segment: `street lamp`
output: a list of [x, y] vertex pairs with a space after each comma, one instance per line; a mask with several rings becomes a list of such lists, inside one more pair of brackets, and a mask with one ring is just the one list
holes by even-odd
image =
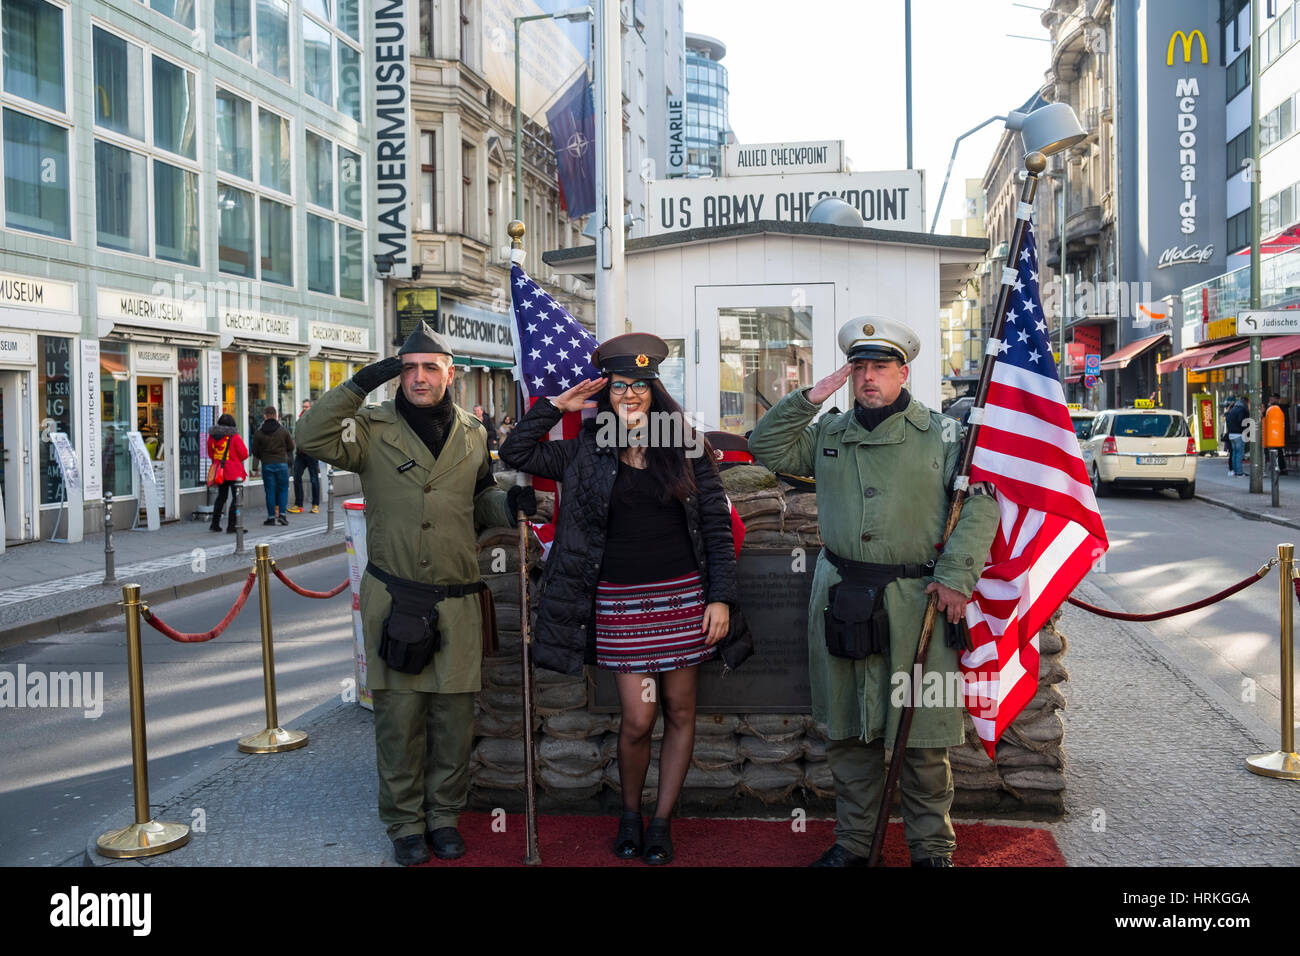
[[521, 75], [520, 36], [521, 26], [524, 22], [543, 19], [555, 19], [571, 21], [591, 20], [592, 14], [590, 7], [581, 6], [548, 13], [524, 16], [513, 18], [515, 39], [514, 52], [515, 89], [514, 146], [514, 169], [515, 189], [514, 218], [522, 222], [523, 208], [522, 159], [521, 143], [522, 131], [521, 108]]
[[1026, 154], [1037, 151], [1049, 156], [1062, 151], [1085, 139], [1086, 135], [1071, 107], [1064, 103], [1051, 103], [1029, 113], [1011, 111], [1005, 116], [993, 116], [956, 138], [932, 221], [930, 233], [934, 233], [945, 193], [960, 142], [964, 139], [996, 120], [1004, 120], [1007, 130], [1020, 131]]

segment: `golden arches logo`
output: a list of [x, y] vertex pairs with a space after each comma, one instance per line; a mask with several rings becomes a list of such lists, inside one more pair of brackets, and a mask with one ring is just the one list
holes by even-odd
[[1181, 39], [1184, 63], [1192, 62], [1192, 44], [1194, 40], [1199, 40], [1202, 65], [1208, 63], [1208, 54], [1206, 40], [1201, 30], [1195, 29], [1188, 34], [1179, 29], [1171, 35], [1167, 50], [1167, 65], [1172, 66], [1173, 62], [1175, 43]]

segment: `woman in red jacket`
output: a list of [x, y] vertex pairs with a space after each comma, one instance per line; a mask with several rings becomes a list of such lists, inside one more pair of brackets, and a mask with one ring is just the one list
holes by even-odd
[[244, 481], [247, 476], [243, 461], [249, 457], [249, 452], [237, 430], [234, 418], [229, 414], [223, 414], [211, 429], [207, 442], [208, 455], [212, 462], [224, 465], [224, 481], [220, 484], [210, 526], [211, 531], [217, 532], [221, 530], [221, 515], [228, 494], [230, 499], [230, 505], [226, 531], [230, 533], [235, 532], [237, 520], [234, 487], [236, 483]]

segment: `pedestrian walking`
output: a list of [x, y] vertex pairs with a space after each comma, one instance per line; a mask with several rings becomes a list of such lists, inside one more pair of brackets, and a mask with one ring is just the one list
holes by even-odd
[[[359, 591], [369, 686], [374, 702], [379, 817], [393, 843], [395, 860], [404, 866], [428, 862], [430, 849], [441, 859], [459, 858], [467, 850], [457, 827], [468, 800], [475, 693], [481, 689], [484, 619], [479, 607], [485, 587], [478, 567], [477, 526], [513, 526], [516, 510], [536, 511], [531, 487], [499, 491], [490, 475], [485, 434], [479, 421], [453, 403], [449, 389], [455, 374], [451, 347], [423, 321], [393, 356], [367, 366], [321, 397], [299, 425], [299, 446], [316, 459], [357, 473], [365, 496], [368, 560]], [[396, 399], [362, 407], [367, 395], [397, 375], [401, 380]]]
[[[292, 514], [302, 513], [304, 504], [303, 477], [305, 471], [309, 477], [311, 490], [311, 514], [319, 514], [320, 492], [319, 463], [316, 459], [305, 454], [300, 447], [295, 449], [293, 469], [293, 481], [294, 503], [288, 510]], [[300, 423], [312, 406], [311, 399], [305, 399], [302, 403], [299, 421]]]
[[[634, 333], [611, 338], [592, 354], [591, 361], [603, 377], [581, 382], [557, 397], [536, 402], [503, 443], [500, 457], [512, 468], [564, 483], [564, 502], [538, 594], [532, 653], [538, 666], [568, 674], [581, 674], [585, 662], [614, 672], [621, 706], [618, 759], [623, 811], [613, 846], [616, 857], [666, 864], [675, 856], [669, 823], [693, 754], [699, 664], [714, 657], [728, 632], [737, 590], [729, 507], [710, 448], [694, 434], [659, 379], [658, 368], [669, 350], [657, 336]], [[650, 759], [657, 703], [661, 703], [664, 717], [656, 810], [643, 831], [641, 797]], [[595, 405], [597, 414], [573, 440], [542, 441], [564, 414]], [[636, 429], [661, 422], [673, 415], [684, 441], [676, 446], [638, 441]], [[611, 442], [597, 436], [610, 434], [622, 436]]]
[[263, 423], [252, 436], [252, 455], [260, 460], [267, 514], [264, 525], [288, 525], [287, 511], [289, 480], [289, 467], [295, 448], [294, 441], [288, 430], [279, 422], [277, 408], [268, 405], [263, 411]]
[[[220, 469], [218, 474], [209, 476], [209, 483], [218, 488], [216, 501], [213, 508], [210, 531], [221, 532], [221, 515], [226, 502], [229, 497], [229, 513], [226, 530], [229, 534], [235, 532], [237, 522], [235, 485], [247, 478], [244, 462], [249, 456], [249, 451], [238, 432], [234, 416], [223, 413], [209, 432], [207, 443], [208, 457], [215, 467]], [[212, 478], [220, 479], [213, 483]]]
[[[948, 867], [956, 844], [949, 812], [954, 792], [947, 748], [964, 743], [962, 698], [923, 706], [918, 694], [897, 694], [900, 683], [907, 691], [940, 678], [939, 687], [960, 686], [958, 650], [965, 642], [959, 623], [986, 560], [998, 522], [998, 508], [985, 485], [973, 486], [952, 536], [938, 554], [960, 454], [960, 436], [945, 417], [912, 398], [905, 385], [920, 348], [917, 336], [902, 323], [868, 316], [843, 325], [837, 338], [848, 363], [811, 387], [789, 393], [758, 421], [748, 441], [755, 458], [773, 471], [815, 476], [823, 547], [814, 572], [807, 630], [813, 718], [827, 726], [827, 755], [836, 790], [836, 842], [812, 865], [834, 867], [867, 864], [885, 781], [884, 746], [895, 738], [903, 702], [910, 696], [915, 712], [901, 775], [904, 832], [914, 866]], [[947, 636], [932, 643], [921, 681], [912, 670], [929, 594], [937, 592], [940, 621], [948, 621]], [[817, 417], [823, 403], [851, 379], [854, 405], [848, 412]]]
[[1244, 424], [1249, 415], [1249, 401], [1247, 396], [1243, 395], [1238, 398], [1226, 415], [1226, 428], [1228, 435], [1230, 447], [1230, 456], [1229, 471], [1230, 475], [1239, 476], [1244, 475]]

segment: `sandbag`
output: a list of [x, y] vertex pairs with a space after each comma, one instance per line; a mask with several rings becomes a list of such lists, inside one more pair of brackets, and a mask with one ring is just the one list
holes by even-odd
[[739, 739], [738, 750], [741, 755], [753, 763], [776, 763], [794, 760], [803, 756], [802, 737], [789, 737], [780, 740], [770, 741], [745, 733]]
[[550, 736], [563, 739], [577, 739], [601, 736], [610, 729], [612, 722], [611, 714], [593, 714], [583, 710], [572, 710], [546, 717], [543, 726], [544, 732]]
[[702, 736], [730, 736], [736, 734], [740, 725], [740, 718], [733, 714], [697, 714], [695, 731], [697, 743]]
[[1009, 787], [1018, 790], [1022, 788], [1050, 792], [1065, 791], [1065, 777], [1061, 772], [1040, 768], [1013, 769], [1002, 775], [1003, 782]]
[[538, 764], [569, 775], [584, 775], [592, 771], [602, 769], [604, 762], [601, 758], [601, 752], [599, 744], [591, 738], [571, 739], [543, 736], [538, 742], [537, 748]]
[[523, 772], [525, 751], [522, 739], [500, 738], [489, 738], [481, 739], [471, 754], [471, 763], [500, 770], [517, 771]]
[[786, 740], [805, 734], [811, 718], [803, 714], [748, 714], [743, 717], [742, 733], [748, 733], [770, 742]]

